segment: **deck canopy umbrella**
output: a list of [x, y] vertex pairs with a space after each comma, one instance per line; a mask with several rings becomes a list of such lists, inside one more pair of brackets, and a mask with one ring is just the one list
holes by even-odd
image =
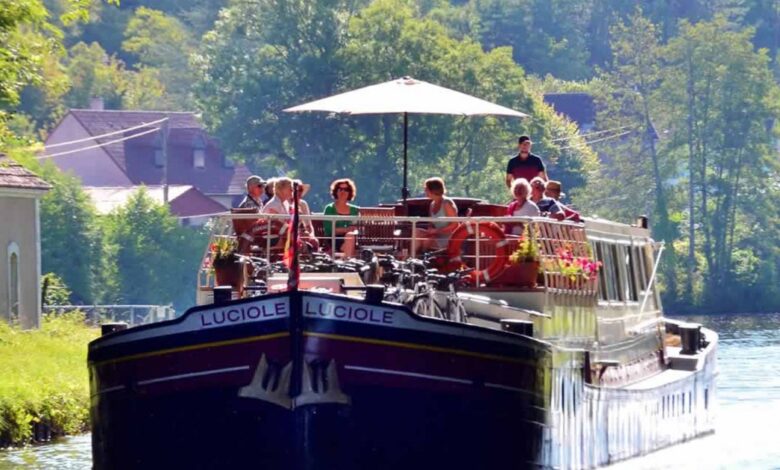
[[402, 196], [405, 208], [407, 198], [409, 194], [407, 180], [408, 114], [444, 114], [468, 116], [481, 115], [498, 115], [520, 117], [528, 117], [524, 113], [477, 98], [466, 94], [409, 77], [397, 79], [346, 92], [304, 104], [284, 109], [285, 112], [297, 112], [318, 111], [352, 115], [367, 114], [403, 114], [404, 126], [403, 155], [403, 181]]

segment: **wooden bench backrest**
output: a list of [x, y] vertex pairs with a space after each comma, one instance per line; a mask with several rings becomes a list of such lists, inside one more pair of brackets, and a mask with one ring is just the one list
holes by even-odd
[[395, 208], [391, 207], [361, 207], [358, 214], [362, 217], [374, 217], [377, 219], [369, 220], [359, 220], [358, 225], [359, 233], [357, 242], [359, 246], [395, 246], [396, 240], [395, 231], [397, 228], [394, 218], [395, 212]]
[[[236, 237], [239, 236], [247, 231], [254, 223], [256, 219], [245, 218], [247, 219], [233, 219], [232, 222]], [[231, 214], [258, 214], [259, 210], [256, 208], [231, 208]]]
[[469, 215], [476, 217], [499, 217], [507, 215], [507, 206], [498, 204], [490, 204], [480, 203], [471, 207]]

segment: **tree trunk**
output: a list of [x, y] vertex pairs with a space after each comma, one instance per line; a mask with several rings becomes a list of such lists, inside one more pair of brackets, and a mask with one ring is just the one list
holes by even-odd
[[694, 72], [691, 54], [693, 52], [689, 50], [687, 59], [688, 63], [687, 89], [688, 99], [688, 119], [687, 117], [689, 159], [688, 163], [689, 181], [688, 207], [689, 213], [689, 244], [688, 251], [687, 278], [685, 284], [685, 294], [689, 302], [693, 302], [693, 278], [695, 270], [695, 170], [694, 127], [695, 105]]

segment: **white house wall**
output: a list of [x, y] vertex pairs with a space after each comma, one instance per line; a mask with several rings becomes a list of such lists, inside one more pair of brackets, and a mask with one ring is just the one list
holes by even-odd
[[8, 254], [9, 248], [13, 242], [18, 246], [19, 258], [19, 271], [20, 299], [19, 318], [22, 328], [31, 328], [38, 327], [40, 322], [40, 301], [39, 292], [40, 286], [38, 244], [36, 236], [37, 227], [36, 218], [37, 214], [36, 207], [37, 200], [33, 197], [16, 197], [0, 194], [0, 213], [2, 220], [7, 222], [0, 222], [0, 262], [2, 263], [0, 271], [0, 319], [8, 320], [10, 312], [9, 293], [9, 263]]
[[[88, 186], [129, 186], [133, 184], [103, 149], [98, 147], [52, 158], [51, 160], [61, 169], [66, 172], [70, 171], [80, 178], [83, 185]], [[90, 135], [72, 114], [68, 114], [47, 138], [46, 145], [50, 145], [90, 137]], [[53, 154], [92, 146], [98, 143], [94, 139], [74, 144], [47, 149], [47, 154]], [[109, 140], [121, 138], [122, 134], [108, 137]]]

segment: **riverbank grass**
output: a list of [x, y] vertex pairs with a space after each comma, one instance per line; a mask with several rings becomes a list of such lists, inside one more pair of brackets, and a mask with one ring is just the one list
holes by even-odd
[[99, 329], [85, 325], [83, 313], [76, 312], [66, 314], [44, 316], [41, 329], [24, 331], [0, 321], [0, 447], [23, 445], [53, 436], [84, 432], [88, 428], [89, 394], [88, 374], [86, 362], [87, 343], [99, 335]]

